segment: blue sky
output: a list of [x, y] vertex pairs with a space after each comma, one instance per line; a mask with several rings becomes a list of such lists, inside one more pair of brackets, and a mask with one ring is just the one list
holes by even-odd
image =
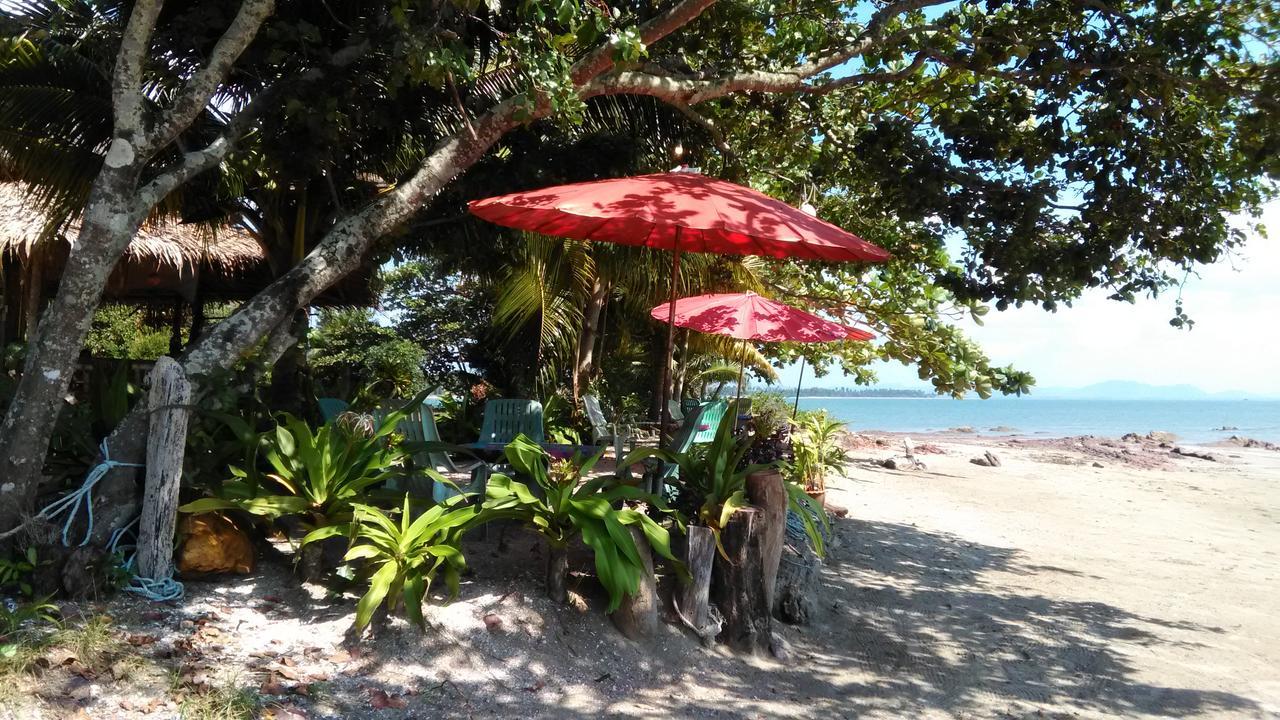
[[[1236, 256], [1202, 270], [1186, 282], [1182, 295], [1186, 312], [1197, 322], [1191, 330], [1180, 330], [1167, 325], [1173, 314], [1174, 295], [1142, 300], [1133, 305], [1107, 300], [1104, 292], [1088, 294], [1073, 306], [1051, 313], [1032, 307], [989, 313], [984, 328], [964, 322], [964, 330], [980, 344], [997, 365], [1012, 364], [1035, 375], [1039, 387], [1076, 387], [1107, 380], [1130, 380], [1160, 385], [1189, 383], [1211, 392], [1242, 390], [1280, 396], [1280, 201], [1274, 201], [1266, 207], [1262, 221], [1271, 231], [1272, 238], [1253, 236]], [[915, 368], [894, 363], [877, 366], [881, 386], [901, 388], [928, 387], [917, 379]], [[816, 382], [808, 372], [806, 387], [852, 385], [849, 379], [834, 371]], [[783, 369], [781, 387], [795, 387], [798, 368]]]

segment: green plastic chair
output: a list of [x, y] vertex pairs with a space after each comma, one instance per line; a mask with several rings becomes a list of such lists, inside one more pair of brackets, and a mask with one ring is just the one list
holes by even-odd
[[693, 433], [690, 444], [701, 444], [711, 442], [714, 438], [719, 425], [729, 406], [729, 401], [721, 400], [703, 404], [694, 414], [694, 419], [692, 423]]
[[542, 403], [536, 401], [520, 399], [505, 399], [486, 401], [482, 425], [477, 443], [506, 445], [515, 439], [518, 435], [523, 434], [538, 444], [545, 443]]
[[317, 404], [321, 413], [322, 417], [325, 422], [329, 422], [348, 409], [349, 405], [348, 402], [339, 398], [324, 397], [322, 398], [317, 398]]

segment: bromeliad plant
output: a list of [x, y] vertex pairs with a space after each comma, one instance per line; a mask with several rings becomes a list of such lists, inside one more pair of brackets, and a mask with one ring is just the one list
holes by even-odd
[[377, 608], [385, 603], [389, 612], [402, 608], [406, 617], [425, 630], [422, 605], [436, 576], [443, 575], [451, 597], [457, 596], [460, 577], [467, 567], [460, 546], [461, 537], [469, 529], [486, 520], [486, 513], [463, 496], [456, 496], [413, 517], [409, 497], [406, 493], [398, 521], [376, 507], [359, 503], [353, 504], [353, 522], [319, 528], [308, 534], [302, 541], [303, 546], [333, 537], [354, 536], [354, 542], [343, 559], [347, 561], [366, 561], [369, 572], [369, 588], [357, 605], [355, 630], [362, 630], [369, 624]]
[[[733, 431], [736, 419], [733, 413], [728, 413], [722, 419], [712, 442], [704, 447], [695, 445], [685, 452], [646, 447], [635, 449], [623, 462], [630, 465], [651, 457], [675, 465], [680, 473], [670, 481], [678, 489], [677, 508], [690, 514], [692, 522], [710, 528], [720, 553], [728, 559], [721, 541], [721, 531], [735, 512], [749, 505], [746, 495], [746, 477], [755, 472], [779, 467], [779, 463], [753, 464], [745, 462], [753, 439], [735, 437]], [[819, 555], [824, 553], [823, 536], [818, 527], [818, 522], [825, 522], [825, 514], [798, 484], [784, 481], [789, 508], [801, 518], [810, 541]]]
[[201, 499], [180, 507], [186, 513], [200, 513], [218, 510], [237, 509], [256, 515], [272, 518], [300, 514], [308, 527], [317, 528], [350, 521], [352, 504], [362, 500], [371, 488], [401, 473], [407, 456], [403, 448], [388, 441], [398, 424], [421, 400], [416, 398], [402, 407], [387, 414], [369, 428], [360, 428], [340, 416], [313, 430], [303, 421], [286, 413], [274, 429], [262, 434], [262, 454], [272, 469], [259, 479], [255, 469], [232, 466], [228, 469], [235, 478], [222, 484], [217, 497]]
[[522, 434], [505, 447], [506, 458], [518, 476], [530, 479], [535, 487], [501, 473], [489, 477], [483, 508], [495, 518], [520, 519], [547, 541], [549, 552], [546, 581], [548, 595], [559, 603], [567, 600], [567, 551], [569, 543], [578, 535], [593, 552], [597, 574], [609, 597], [608, 612], [616, 611], [625, 596], [637, 592], [645, 568], [629, 527], [638, 528], [656, 553], [672, 562], [679, 573], [685, 570], [671, 553], [669, 532], [642, 512], [624, 506], [624, 501], [643, 501], [660, 508], [664, 507], [659, 499], [632, 486], [620, 484], [605, 476], [581, 482], [604, 452], [585, 458], [579, 453], [566, 460], [554, 460], [543, 448]]

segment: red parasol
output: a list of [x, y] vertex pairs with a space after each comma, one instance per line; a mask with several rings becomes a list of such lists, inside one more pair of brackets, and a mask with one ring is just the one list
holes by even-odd
[[[743, 293], [712, 294], [685, 298], [653, 308], [650, 315], [659, 320], [669, 319], [675, 325], [703, 332], [728, 336], [741, 339], [744, 346], [748, 340], [775, 342], [830, 342], [844, 340], [869, 340], [875, 338], [873, 334], [861, 329], [843, 325], [751, 292]], [[742, 373], [740, 369], [738, 386], [741, 393]], [[798, 384], [797, 391], [797, 409], [800, 389]], [[801, 381], [804, 368], [802, 360]]]
[[847, 339], [851, 334], [850, 328], [788, 305], [749, 292], [745, 293], [712, 294], [680, 299], [676, 301], [673, 315], [669, 302], [652, 308], [651, 315], [660, 321], [673, 316], [676, 325], [706, 333], [720, 334], [744, 340], [810, 342], [829, 342]]
[[[846, 262], [887, 260], [888, 252], [844, 230], [755, 190], [692, 172], [673, 172], [572, 184], [509, 194], [471, 202], [468, 209], [475, 215], [500, 225], [556, 236], [673, 250], [671, 300], [674, 304], [681, 252], [703, 252]], [[670, 357], [674, 342], [674, 317], [670, 315], [663, 376], [662, 412], [668, 421], [666, 397], [670, 383]]]

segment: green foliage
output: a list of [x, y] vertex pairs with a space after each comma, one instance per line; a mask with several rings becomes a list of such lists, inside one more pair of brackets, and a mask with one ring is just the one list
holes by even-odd
[[86, 341], [86, 348], [96, 357], [123, 359], [140, 359], [153, 360], [169, 352], [171, 332], [167, 325], [150, 322], [146, 316], [138, 307], [120, 304], [111, 304], [100, 307], [95, 313], [93, 323]]
[[794, 459], [791, 468], [793, 481], [809, 490], [824, 491], [827, 476], [841, 473], [851, 462], [846, 451], [839, 442], [840, 433], [845, 429], [845, 424], [829, 417], [825, 411], [803, 413], [794, 421], [795, 431], [791, 434]]
[[409, 496], [405, 495], [398, 523], [377, 507], [355, 503], [353, 523], [319, 528], [303, 538], [303, 545], [333, 537], [354, 536], [355, 543], [343, 558], [348, 561], [367, 561], [370, 573], [369, 588], [358, 603], [355, 621], [356, 630], [361, 630], [368, 625], [376, 609], [385, 602], [390, 611], [402, 605], [406, 617], [425, 630], [421, 607], [436, 576], [442, 574], [452, 597], [457, 595], [460, 577], [467, 567], [460, 546], [461, 537], [468, 529], [485, 520], [484, 513], [464, 496], [456, 496], [443, 503], [431, 507], [416, 517], [412, 515]]
[[33, 591], [30, 581], [31, 575], [39, 565], [39, 560], [36, 548], [30, 545], [26, 550], [11, 556], [0, 556], [0, 590], [5, 590], [11, 588], [17, 588], [22, 595], [30, 597]]
[[549, 396], [542, 402], [543, 412], [544, 433], [549, 442], [565, 444], [581, 444], [583, 440], [583, 433], [578, 425], [578, 419], [574, 414], [575, 409], [565, 397], [557, 393]]
[[603, 453], [584, 459], [579, 453], [566, 460], [554, 460], [538, 445], [521, 434], [505, 448], [506, 458], [519, 476], [530, 479], [537, 490], [511, 476], [496, 474], [489, 478], [483, 508], [496, 516], [519, 519], [541, 535], [554, 548], [563, 548], [578, 535], [593, 552], [597, 575], [609, 596], [608, 612], [616, 610], [625, 596], [637, 592], [644, 568], [629, 527], [638, 527], [656, 553], [679, 566], [671, 551], [668, 531], [639, 510], [616, 507], [626, 501], [643, 501], [662, 509], [660, 500], [631, 486], [613, 483], [605, 476], [581, 482]]
[[772, 436], [779, 430], [788, 426], [792, 413], [792, 405], [787, 398], [776, 392], [756, 392], [751, 395], [751, 411], [753, 428], [757, 437], [764, 438]]
[[319, 326], [310, 333], [308, 360], [316, 381], [326, 394], [349, 398], [354, 388], [373, 385], [386, 397], [414, 395], [426, 387], [422, 368], [423, 352], [419, 346], [399, 336], [394, 329], [377, 323], [370, 309], [351, 308], [322, 311]]
[[200, 513], [218, 510], [237, 509], [256, 515], [274, 518], [284, 515], [304, 515], [312, 527], [323, 527], [343, 523], [350, 519], [352, 505], [361, 501], [370, 489], [399, 474], [408, 456], [404, 450], [387, 442], [399, 422], [422, 402], [421, 396], [388, 414], [368, 434], [350, 426], [341, 416], [312, 430], [306, 423], [285, 413], [275, 428], [262, 434], [262, 453], [272, 470], [264, 475], [269, 484], [260, 487], [256, 473], [234, 465], [229, 468], [235, 479], [224, 482], [216, 497], [198, 500], [180, 507], [183, 512]]
[[49, 602], [49, 598], [42, 598], [23, 603], [19, 603], [11, 607], [7, 603], [0, 602], [0, 665], [4, 665], [19, 654], [24, 646], [37, 642], [58, 626], [60, 612], [57, 606]]

